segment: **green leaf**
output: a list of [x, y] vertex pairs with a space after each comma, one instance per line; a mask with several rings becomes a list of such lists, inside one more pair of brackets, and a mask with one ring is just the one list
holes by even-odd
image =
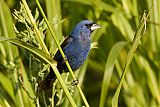
[[95, 9], [96, 7], [103, 10], [107, 12], [114, 12], [118, 9], [116, 9], [112, 6], [104, 2], [97, 0], [65, 0], [63, 1], [76, 2], [81, 3], [87, 5], [93, 6]]
[[149, 13], [147, 16], [144, 11], [144, 14], [142, 18], [142, 22], [139, 27], [135, 35], [135, 37], [133, 41], [133, 44], [131, 48], [128, 53], [125, 64], [124, 69], [120, 82], [116, 91], [112, 100], [112, 107], [118, 107], [118, 99], [121, 88], [124, 80], [124, 77], [126, 73], [127, 69], [129, 66], [132, 60], [134, 55], [135, 55], [136, 50], [140, 41], [140, 39], [142, 36], [144, 32], [143, 31], [144, 27], [145, 28], [147, 17], [148, 19]]
[[[0, 0], [0, 28], [1, 34], [0, 36], [3, 36], [7, 38], [11, 38], [12, 36], [12, 38], [16, 36], [13, 29], [13, 23], [11, 13], [7, 4], [2, 0]], [[25, 106], [24, 105], [24, 103], [22, 97], [22, 93], [20, 87], [19, 90], [16, 86], [18, 82], [18, 78], [16, 77], [18, 77], [16, 72], [13, 72], [10, 77], [10, 81], [12, 84], [13, 89], [17, 89], [17, 93], [13, 93], [12, 87], [10, 90], [5, 90], [9, 95], [10, 93], [10, 96], [14, 95], [14, 99], [16, 106], [20, 106], [21, 104], [21, 107]], [[10, 46], [10, 44], [6, 42], [7, 43], [3, 43], [4, 49], [5, 50], [1, 50], [6, 52], [6, 58], [4, 59], [7, 63], [12, 64], [10, 63], [14, 63], [15, 57], [19, 56], [18, 54], [18, 50], [16, 46]], [[11, 101], [5, 101], [10, 99], [4, 97], [4, 101], [9, 102]], [[1, 63], [4, 64], [4, 62]]]
[[128, 43], [123, 41], [121, 42], [119, 42], [114, 45], [111, 50], [108, 57], [105, 67], [105, 71], [102, 84], [101, 92], [100, 103], [99, 107], [104, 107], [105, 102], [109, 86], [112, 75], [115, 62], [117, 60], [118, 54], [119, 56], [121, 49]]
[[[6, 40], [12, 43], [13, 44], [23, 48], [31, 52], [35, 55], [37, 56], [45, 62], [48, 63], [48, 61], [53, 62], [51, 63], [56, 64], [56, 61], [53, 60], [49, 54], [33, 46], [29, 45], [26, 43], [21, 41], [20, 39], [15, 38], [13, 39], [3, 39], [3, 42], [5, 40], [6, 42]], [[1, 39], [0, 41], [2, 41]]]
[[[62, 19], [61, 8], [61, 1], [59, 0], [46, 0], [45, 3], [46, 1], [46, 6], [47, 18], [51, 25], [53, 29], [54, 33], [55, 33], [58, 40], [58, 41], [62, 41], [63, 40], [62, 27], [61, 23]], [[47, 32], [46, 41], [45, 41], [47, 46], [51, 53], [54, 53], [55, 49], [57, 49], [57, 47], [54, 41], [53, 40], [52, 36], [50, 32]]]
[[5, 75], [1, 73], [0, 74], [0, 79], [1, 77], [0, 82], [0, 94], [1, 92], [0, 97], [3, 97], [5, 100], [6, 98], [6, 100], [10, 105], [15, 106], [14, 98], [14, 94], [12, 84], [9, 78]]

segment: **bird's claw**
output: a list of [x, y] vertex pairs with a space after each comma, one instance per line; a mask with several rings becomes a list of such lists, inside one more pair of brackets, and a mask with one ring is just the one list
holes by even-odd
[[64, 62], [67, 62], [68, 61], [67, 57], [64, 57]]
[[72, 86], [77, 85], [79, 84], [79, 80], [77, 79], [76, 79], [72, 81], [71, 85], [74, 85]]

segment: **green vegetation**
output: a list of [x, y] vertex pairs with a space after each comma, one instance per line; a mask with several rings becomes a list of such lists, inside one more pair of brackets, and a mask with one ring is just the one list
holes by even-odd
[[[0, 0], [0, 107], [36, 107], [34, 106], [43, 107], [53, 106], [60, 107], [82, 106], [99, 107], [159, 107], [160, 103], [160, 47], [160, 36], [158, 36], [160, 29], [160, 6], [159, 8], [160, 1], [156, 0], [76, 0], [39, 0], [27, 0], [27, 4], [24, 0], [21, 1], [17, 0]], [[92, 34], [92, 48], [86, 61], [80, 69], [73, 73], [67, 61], [66, 63], [71, 72], [60, 75], [59, 74], [56, 67], [56, 62], [52, 58], [57, 49], [60, 49], [60, 44], [72, 29], [75, 24], [84, 19], [92, 20], [101, 25], [101, 29], [99, 29]], [[39, 92], [37, 90], [38, 83], [43, 80], [49, 69], [49, 65], [53, 68], [57, 77], [52, 90], [49, 91]], [[77, 77], [79, 81], [79, 85], [73, 85], [73, 80], [76, 80]]]

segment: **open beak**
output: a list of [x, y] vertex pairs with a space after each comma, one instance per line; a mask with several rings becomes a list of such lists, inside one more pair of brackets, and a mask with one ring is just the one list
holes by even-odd
[[93, 31], [100, 28], [100, 25], [97, 24], [93, 24], [90, 29], [92, 30], [90, 31]]

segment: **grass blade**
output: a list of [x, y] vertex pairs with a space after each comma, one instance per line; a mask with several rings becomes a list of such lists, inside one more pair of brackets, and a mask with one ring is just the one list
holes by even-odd
[[114, 64], [117, 59], [118, 56], [121, 50], [126, 44], [126, 42], [119, 42], [115, 44], [112, 48], [109, 54], [105, 67], [105, 73], [103, 79], [101, 92], [100, 103], [99, 107], [104, 107], [105, 102], [107, 93], [108, 91], [109, 86], [112, 75]]
[[121, 88], [123, 83], [124, 77], [126, 73], [127, 69], [129, 66], [132, 60], [137, 48], [140, 41], [140, 39], [143, 33], [142, 32], [145, 27], [147, 18], [148, 18], [149, 14], [146, 16], [145, 11], [144, 14], [142, 18], [142, 22], [139, 27], [135, 35], [135, 37], [133, 41], [133, 44], [131, 48], [128, 53], [126, 60], [126, 62], [124, 68], [123, 74], [122, 74], [120, 82], [116, 91], [112, 100], [112, 107], [118, 107], [118, 99]]

